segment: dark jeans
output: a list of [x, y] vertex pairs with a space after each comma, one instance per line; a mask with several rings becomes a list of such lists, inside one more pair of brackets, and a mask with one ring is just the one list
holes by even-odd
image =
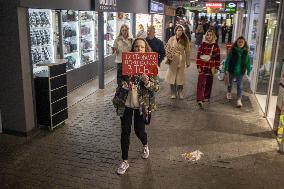
[[122, 82], [122, 63], [117, 63], [117, 82], [118, 86], [121, 86]]
[[132, 126], [133, 113], [134, 115], [134, 128], [136, 136], [139, 138], [143, 145], [146, 145], [147, 143], [147, 134], [145, 131], [145, 125], [143, 117], [143, 115], [140, 115], [140, 113], [139, 109], [134, 109], [126, 107], [123, 117], [121, 117], [121, 141], [122, 159], [124, 160], [128, 160], [128, 154], [130, 142], [131, 124]]
[[231, 74], [229, 74], [229, 80], [228, 89], [228, 93], [231, 93], [232, 87], [233, 86], [233, 82], [234, 78], [236, 78], [237, 84], [237, 95], [238, 99], [241, 99], [242, 98], [243, 82], [243, 75], [237, 76], [235, 76]]
[[226, 35], [227, 34], [222, 34], [222, 43], [225, 43]]
[[207, 72], [207, 74], [203, 73], [199, 73], [198, 79], [197, 90], [197, 101], [204, 101], [204, 99], [210, 99], [211, 95], [212, 88], [213, 82], [213, 76], [211, 72]]

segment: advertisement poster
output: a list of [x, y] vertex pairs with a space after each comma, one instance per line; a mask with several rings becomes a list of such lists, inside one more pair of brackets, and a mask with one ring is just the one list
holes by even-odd
[[158, 66], [157, 68], [158, 62], [158, 54], [156, 53], [150, 52], [146, 53], [130, 52], [123, 52], [122, 55], [122, 75], [141, 75], [144, 73], [149, 76], [156, 76], [158, 73]]

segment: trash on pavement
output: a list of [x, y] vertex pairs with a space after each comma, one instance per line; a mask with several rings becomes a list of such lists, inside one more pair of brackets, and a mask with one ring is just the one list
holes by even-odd
[[182, 154], [182, 157], [186, 160], [191, 161], [195, 162], [193, 161], [197, 161], [202, 157], [200, 156], [204, 155], [201, 151], [197, 150], [195, 150], [195, 151], [187, 153]]

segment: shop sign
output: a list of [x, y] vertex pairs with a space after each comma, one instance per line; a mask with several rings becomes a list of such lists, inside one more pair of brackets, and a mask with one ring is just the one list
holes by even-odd
[[96, 4], [95, 9], [96, 11], [107, 12], [116, 12], [117, 10], [117, 0], [92, 0], [95, 1], [95, 6]]
[[221, 3], [206, 3], [206, 7], [209, 8], [214, 8], [215, 9], [224, 7], [223, 6], [223, 4]]
[[156, 53], [150, 52], [146, 53], [130, 52], [123, 52], [122, 55], [122, 74], [125, 75], [141, 75], [144, 73], [148, 75], [149, 76], [156, 76], [158, 73], [158, 67], [157, 69], [158, 61], [158, 54]]
[[154, 1], [150, 1], [149, 12], [150, 13], [160, 14], [164, 14], [164, 5], [165, 4]]
[[237, 3], [231, 2], [226, 2], [225, 5], [225, 10], [224, 11], [228, 13], [235, 13], [237, 8]]

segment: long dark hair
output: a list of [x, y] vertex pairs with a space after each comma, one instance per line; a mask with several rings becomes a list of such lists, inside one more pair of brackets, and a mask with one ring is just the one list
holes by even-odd
[[175, 28], [174, 33], [175, 31], [175, 35], [176, 35], [176, 31], [180, 28], [184, 31], [183, 32], [180, 38], [180, 39], [179, 43], [183, 45], [185, 47], [187, 47], [189, 44], [189, 40], [186, 34], [185, 35], [185, 30], [183, 26], [179, 25], [178, 24]]
[[135, 49], [134, 51], [136, 41], [140, 40], [143, 41], [144, 41], [145, 45], [145, 52], [152, 52], [152, 50], [147, 42], [144, 38], [136, 38], [132, 44], [131, 52], [135, 52]]
[[235, 42], [234, 41], [233, 48], [235, 47], [238, 48], [238, 43], [237, 45], [238, 40], [244, 40], [245, 43], [243, 48], [242, 49], [248, 52], [248, 48], [249, 50], [247, 42], [243, 36], [240, 36], [240, 38], [239, 36]]

